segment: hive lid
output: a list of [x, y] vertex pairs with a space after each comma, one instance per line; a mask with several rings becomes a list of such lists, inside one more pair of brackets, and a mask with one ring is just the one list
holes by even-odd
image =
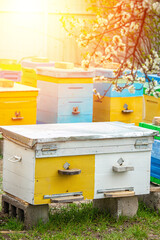
[[86, 71], [81, 68], [66, 69], [62, 69], [50, 67], [42, 68], [38, 67], [36, 71], [37, 71], [37, 74], [47, 76], [58, 78], [93, 78], [95, 76], [95, 72], [94, 69], [90, 69]]
[[11, 81], [13, 85], [13, 87], [9, 87], [9, 86], [4, 87], [0, 86], [0, 92], [38, 92], [39, 90], [40, 89], [36, 88], [20, 84], [14, 82], [10, 80], [7, 81]]
[[48, 61], [46, 60], [45, 62], [45, 58], [43, 61], [42, 57], [40, 61], [40, 58], [34, 58], [33, 60], [31, 59], [32, 60], [28, 59], [22, 60], [21, 64], [22, 66], [22, 68], [29, 68], [36, 69], [38, 67], [54, 67], [54, 62], [52, 61]]
[[42, 143], [60, 142], [73, 141], [96, 140], [102, 139], [129, 138], [147, 137], [156, 135], [158, 131], [138, 127], [133, 125], [117, 122], [93, 122], [91, 123], [79, 123], [57, 124], [50, 124], [28, 125], [22, 126], [24, 125], [6, 126], [0, 127], [0, 132], [2, 132], [3, 136], [9, 138], [13, 139], [22, 143], [32, 148], [35, 144]]

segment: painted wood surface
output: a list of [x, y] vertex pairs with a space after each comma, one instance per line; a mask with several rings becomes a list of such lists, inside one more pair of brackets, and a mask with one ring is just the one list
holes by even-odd
[[30, 59], [26, 59], [21, 61], [22, 71], [24, 67], [25, 68], [36, 69], [38, 67], [54, 67], [54, 62], [49, 61], [47, 62], [37, 62], [33, 61]]
[[157, 131], [138, 127], [131, 124], [127, 124], [119, 122], [93, 122], [91, 123], [84, 123], [56, 124], [36, 125], [16, 126], [8, 126], [0, 127], [0, 131], [5, 135], [7, 135], [14, 139], [22, 142], [32, 148], [35, 145], [43, 143], [43, 144], [51, 142], [74, 141], [98, 140], [113, 139], [117, 139], [122, 138], [120, 139], [130, 138], [153, 137], [157, 135]]
[[153, 96], [144, 95], [145, 112], [144, 121], [148, 121], [148, 122], [152, 123], [152, 121], [155, 116], [159, 116], [160, 114], [160, 98], [156, 98]]
[[[104, 97], [101, 101], [97, 101], [97, 98], [94, 94], [93, 99], [93, 121], [95, 122], [108, 121], [119, 121], [127, 123], [134, 123], [138, 126], [140, 121], [142, 121], [143, 111], [143, 97], [122, 97], [124, 98], [118, 97], [113, 97], [115, 98], [108, 97]], [[134, 111], [127, 113], [123, 112], [125, 104], [129, 105], [128, 106], [128, 109]]]
[[43, 67], [38, 67], [36, 71], [38, 75], [49, 76], [55, 78], [93, 78], [95, 76], [95, 72], [94, 69], [88, 70], [86, 71], [81, 68], [65, 69], [60, 69], [51, 67], [41, 68]]
[[156, 178], [154, 179], [157, 180], [156, 179], [159, 180], [158, 182], [156, 181], [153, 181], [158, 183], [160, 182], [160, 144], [160, 140], [156, 140], [155, 138], [152, 148], [151, 157], [151, 177]]
[[[91, 83], [82, 84], [78, 83], [78, 79], [75, 79], [75, 83], [71, 84], [58, 84], [54, 82], [39, 80], [37, 82], [37, 86], [40, 90], [37, 107], [37, 122], [46, 123], [65, 123], [86, 122], [92, 122], [93, 106], [93, 94], [92, 90], [94, 85]], [[78, 109], [75, 114], [75, 108]]]
[[[6, 139], [4, 145], [4, 182], [3, 186], [5, 191], [26, 201], [32, 204], [45, 204], [50, 202], [50, 199], [44, 199], [44, 195], [60, 194], [76, 192], [82, 192], [85, 199], [96, 199], [104, 197], [104, 193], [98, 193], [99, 190], [108, 191], [113, 191], [118, 188], [120, 190], [124, 188], [132, 188], [136, 195], [145, 194], [149, 193], [150, 185], [150, 166], [151, 148], [154, 136], [156, 132], [148, 129], [137, 127], [132, 125], [115, 122], [116, 123], [88, 123], [66, 124], [30, 125], [22, 126], [9, 126], [1, 127], [1, 130]], [[66, 162], [70, 164], [69, 169], [81, 169], [81, 174], [73, 176], [67, 176], [59, 175], [57, 171], [63, 169]], [[125, 166], [133, 166], [132, 171], [118, 173], [113, 171], [113, 166], [119, 163], [122, 158]], [[21, 161], [12, 163], [19, 157], [21, 157]]]
[[[110, 97], [135, 97], [142, 96], [143, 94], [143, 85], [139, 83], [134, 83], [135, 91], [135, 93], [130, 93], [128, 89], [124, 89], [122, 92], [118, 92], [113, 90], [114, 87], [113, 84], [106, 82], [94, 82], [94, 88], [95, 88], [97, 92], [99, 92], [101, 96], [103, 96], [106, 90], [107, 92], [105, 96]], [[126, 84], [122, 83], [117, 84], [121, 87], [122, 87]]]
[[0, 123], [2, 125], [16, 125], [35, 124], [36, 122], [36, 117], [37, 101], [38, 89], [34, 88], [27, 87], [19, 84], [14, 84], [14, 87], [10, 88], [0, 88], [0, 116], [1, 114]]
[[[96, 155], [95, 160], [95, 192], [94, 197], [95, 199], [99, 198], [103, 198], [104, 194], [105, 193], [99, 193], [96, 191], [100, 190], [109, 191], [113, 191], [117, 189], [121, 190], [132, 187], [133, 188], [136, 195], [149, 193], [150, 185], [150, 161], [151, 153], [144, 152], [138, 153], [136, 152], [131, 154], [127, 153], [127, 149], [126, 148], [126, 152], [121, 153], [117, 153], [113, 150], [114, 153], [108, 154], [104, 154]], [[118, 173], [113, 171], [112, 169], [113, 165], [117, 163], [117, 162], [120, 158], [124, 158], [124, 163], [128, 166], [132, 166], [134, 167], [134, 171], [130, 171], [122, 173]]]
[[7, 70], [2, 70], [4, 71], [0, 71], [0, 78], [9, 79], [15, 82], [20, 82], [21, 80], [21, 71], [13, 71], [9, 70], [11, 71]]
[[[89, 155], [87, 156], [70, 156], [66, 157], [50, 158], [36, 159], [35, 174], [35, 184], [34, 203], [37, 204], [46, 203], [50, 203], [50, 199], [43, 200], [43, 196], [46, 195], [59, 194], [63, 193], [74, 192], [78, 192], [82, 191], [85, 199], [93, 199], [94, 193], [94, 183], [95, 161], [95, 155]], [[63, 166], [67, 161], [70, 165], [70, 169], [75, 168], [81, 169], [81, 173], [78, 175], [70, 176], [66, 176], [58, 174], [58, 170], [63, 169]]]
[[158, 82], [159, 85], [160, 83], [160, 76], [159, 76], [156, 74], [149, 74], [148, 76], [150, 80], [154, 80]]
[[[4, 139], [3, 160], [3, 189], [4, 191], [9, 193], [20, 198], [21, 199], [33, 204], [34, 185], [35, 165], [35, 152], [32, 150], [15, 144], [8, 140]], [[15, 161], [14, 155], [15, 156], [23, 157], [21, 158], [23, 159], [19, 162], [13, 162], [11, 161]]]

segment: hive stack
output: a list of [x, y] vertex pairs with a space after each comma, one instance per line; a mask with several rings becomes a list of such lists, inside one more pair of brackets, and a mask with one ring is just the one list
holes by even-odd
[[39, 67], [45, 67], [54, 66], [54, 62], [49, 61], [47, 58], [38, 57], [34, 57], [30, 59], [25, 59], [21, 62], [22, 68], [22, 79], [21, 83], [25, 85], [33, 87], [37, 87], [37, 81], [36, 68]]
[[[158, 184], [160, 184], [160, 136], [155, 136], [154, 138], [154, 142], [152, 146], [151, 159], [151, 176], [150, 178], [151, 182]], [[152, 124], [142, 122], [138, 125], [141, 127], [145, 128], [159, 131], [160, 134], [160, 116], [159, 118], [159, 124], [158, 124], [159, 126]]]
[[[97, 92], [99, 92], [102, 97], [107, 89], [108, 90], [105, 96], [105, 97], [100, 100], [99, 101], [95, 93], [93, 99], [93, 121], [97, 122], [104, 121], [119, 121], [127, 123], [134, 123], [137, 125], [142, 121], [143, 105], [143, 88], [142, 84], [138, 83], [134, 83], [135, 91], [135, 93], [131, 93], [127, 90], [129, 89], [125, 89], [121, 92], [112, 91], [114, 86], [112, 83], [112, 78], [114, 77], [114, 73], [113, 70], [105, 69], [97, 69], [96, 72], [96, 76], [103, 76], [109, 79], [105, 81], [103, 80], [100, 81], [98, 80], [94, 82], [94, 88], [95, 88]], [[123, 82], [120, 78], [118, 85], [120, 86], [124, 86], [125, 82]]]
[[37, 111], [37, 123], [63, 123], [86, 122], [92, 122], [93, 104], [93, 81], [94, 71], [90, 70], [89, 71], [85, 71], [79, 68], [72, 68], [71, 64], [67, 65], [67, 69], [63, 68], [58, 68], [65, 65], [55, 63], [56, 68], [37, 68], [37, 86], [40, 90]]
[[21, 65], [16, 61], [18, 60], [10, 59], [0, 59], [0, 78], [8, 79], [18, 83], [20, 83], [21, 79]]

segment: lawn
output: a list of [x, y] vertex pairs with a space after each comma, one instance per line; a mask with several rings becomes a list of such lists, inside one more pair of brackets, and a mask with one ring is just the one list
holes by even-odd
[[0, 217], [0, 239], [4, 240], [5, 239], [19, 240], [22, 239], [40, 239], [44, 240], [55, 239], [69, 239], [73, 240], [92, 239], [116, 239], [114, 240], [123, 239], [134, 239], [138, 240], [147, 239], [160, 239], [160, 212], [158, 213], [154, 211], [149, 209], [142, 203], [140, 203], [138, 211], [137, 216], [131, 218], [121, 217], [117, 220], [112, 217], [106, 213], [99, 210], [93, 207], [92, 202], [88, 203], [76, 204], [65, 205], [60, 208], [50, 206], [50, 212], [49, 221], [46, 225], [40, 222], [38, 226], [28, 231], [24, 229], [23, 223], [19, 222], [15, 219], [9, 219], [3, 216]]

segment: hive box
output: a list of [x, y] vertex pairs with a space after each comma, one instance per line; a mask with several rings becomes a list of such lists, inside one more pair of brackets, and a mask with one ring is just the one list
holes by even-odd
[[154, 142], [152, 147], [151, 158], [151, 182], [158, 184], [160, 184], [160, 126], [157, 126], [155, 125], [142, 122], [139, 125], [139, 126], [150, 129], [155, 130], [157, 130], [159, 133], [159, 135], [154, 137]]
[[21, 80], [21, 71], [3, 70], [4, 71], [0, 71], [0, 78], [8, 79], [14, 81], [15, 82], [19, 82], [20, 84]]
[[37, 103], [38, 90], [39, 89], [26, 86], [20, 84], [14, 83], [13, 87], [0, 87], [0, 125], [15, 125], [34, 124], [36, 123], [36, 119]]
[[86, 122], [92, 122], [93, 106], [93, 83], [94, 71], [92, 70], [85, 71], [79, 68], [68, 69], [50, 68], [37, 68], [37, 86], [40, 90], [38, 101], [37, 112], [37, 123], [63, 123]]
[[21, 64], [19, 63], [18, 62], [16, 59], [0, 59], [0, 67], [2, 70], [15, 71], [21, 71]]
[[[153, 94], [150, 96], [145, 94], [145, 91], [148, 87], [148, 83], [145, 83], [144, 86], [143, 90], [144, 94], [144, 118], [143, 120], [148, 123], [151, 123], [153, 119], [155, 116], [159, 116], [160, 114], [160, 98], [157, 98], [153, 96]], [[155, 91], [160, 92], [160, 85], [158, 85], [155, 87]]]
[[28, 86], [37, 87], [37, 78], [36, 71], [37, 67], [52, 67], [54, 66], [54, 62], [52, 62], [44, 58], [34, 58], [30, 59], [26, 59], [21, 62], [22, 68], [22, 79], [21, 83]]
[[[126, 90], [125, 88], [122, 92], [113, 91], [113, 87], [114, 87], [111, 81], [114, 76], [113, 70], [103, 69], [97, 69], [96, 71], [96, 75], [103, 76], [111, 79], [106, 81], [94, 81], [94, 88], [95, 88], [97, 92], [99, 92], [102, 97], [107, 89], [107, 92], [102, 100], [99, 101], [96, 95], [97, 94], [94, 94], [93, 101], [93, 121], [97, 122], [100, 121], [119, 121], [127, 123], [135, 123], [137, 126], [141, 120], [142, 122], [143, 106], [143, 85], [139, 83], [134, 83], [135, 91], [135, 93], [130, 93], [127, 88]], [[120, 79], [118, 85], [122, 87], [126, 84]]]
[[157, 81], [158, 84], [160, 84], [160, 76], [159, 76], [156, 74], [149, 74], [148, 76], [150, 80], [154, 80]]
[[109, 192], [130, 191], [135, 195], [148, 194], [150, 191], [150, 166], [151, 150], [154, 136], [158, 132], [128, 124], [115, 122], [96, 123], [52, 124], [17, 126], [5, 126], [0, 128], [0, 130], [3, 134], [4, 138], [3, 167], [3, 190], [7, 193], [11, 194], [31, 204], [48, 204], [51, 200], [61, 197], [83, 195], [85, 199], [97, 199], [104, 198], [105, 194]]

